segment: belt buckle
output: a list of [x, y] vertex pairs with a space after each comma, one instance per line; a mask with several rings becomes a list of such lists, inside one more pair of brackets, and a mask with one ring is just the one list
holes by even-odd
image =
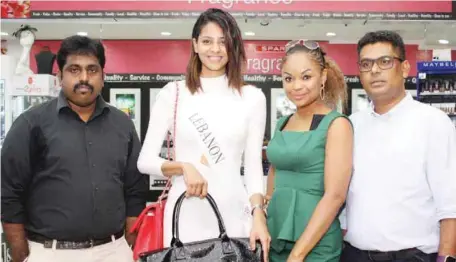
[[376, 261], [371, 255], [371, 251], [367, 251], [368, 257], [370, 261]]
[[369, 260], [374, 261], [383, 261], [394, 260], [394, 255], [389, 252], [385, 252], [367, 251], [368, 256]]

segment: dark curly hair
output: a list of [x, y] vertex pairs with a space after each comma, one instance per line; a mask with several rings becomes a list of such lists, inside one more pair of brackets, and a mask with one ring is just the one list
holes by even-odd
[[366, 33], [358, 42], [357, 51], [359, 56], [362, 49], [367, 45], [378, 43], [388, 43], [392, 45], [392, 46], [398, 53], [399, 58], [406, 60], [406, 55], [405, 46], [402, 37], [397, 33], [393, 31], [383, 30], [372, 32]]
[[103, 70], [106, 62], [105, 51], [103, 44], [99, 40], [95, 40], [85, 36], [74, 35], [64, 39], [61, 44], [60, 48], [57, 54], [57, 63], [60, 71], [62, 71], [67, 61], [68, 56], [73, 55], [92, 55], [96, 57]]

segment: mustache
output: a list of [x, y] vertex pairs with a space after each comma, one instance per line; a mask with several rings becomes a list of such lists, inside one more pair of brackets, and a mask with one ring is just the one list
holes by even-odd
[[88, 87], [91, 93], [92, 92], [93, 94], [94, 88], [94, 87], [86, 81], [82, 81], [76, 84], [75, 85], [73, 89], [74, 93], [75, 92], [82, 86]]

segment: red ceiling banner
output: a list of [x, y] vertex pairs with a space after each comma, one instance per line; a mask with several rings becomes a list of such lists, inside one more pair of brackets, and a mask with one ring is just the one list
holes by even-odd
[[[31, 9], [30, 18], [43, 19], [105, 18], [140, 18], [144, 19], [159, 18], [195, 18], [203, 11], [211, 7], [224, 9], [229, 11], [236, 17], [282, 18], [287, 19], [297, 18], [320, 19], [332, 19], [341, 18], [354, 19], [395, 20], [448, 20], [455, 19], [455, 2], [450, 0], [428, 1], [412, 1], [408, 0], [398, 1], [333, 1], [273, 0], [201, 0], [167, 1], [157, 1], [34, 1]], [[26, 1], [7, 1], [11, 2], [28, 2]]]

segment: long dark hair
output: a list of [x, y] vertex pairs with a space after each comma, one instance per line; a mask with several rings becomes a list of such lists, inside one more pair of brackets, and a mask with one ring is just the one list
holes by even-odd
[[[218, 25], [224, 33], [225, 41], [225, 45], [228, 57], [228, 62], [226, 66], [226, 73], [229, 82], [229, 86], [239, 90], [244, 85], [243, 76], [243, 71], [245, 67], [246, 55], [240, 30], [235, 19], [227, 12], [220, 9], [210, 8], [201, 14], [194, 25], [192, 33], [192, 39], [198, 40], [200, 34], [203, 27], [209, 23], [212, 22]], [[200, 79], [200, 75], [202, 68], [202, 64], [192, 45], [191, 56], [187, 67], [186, 78], [186, 84], [192, 94], [202, 87], [201, 86]]]

